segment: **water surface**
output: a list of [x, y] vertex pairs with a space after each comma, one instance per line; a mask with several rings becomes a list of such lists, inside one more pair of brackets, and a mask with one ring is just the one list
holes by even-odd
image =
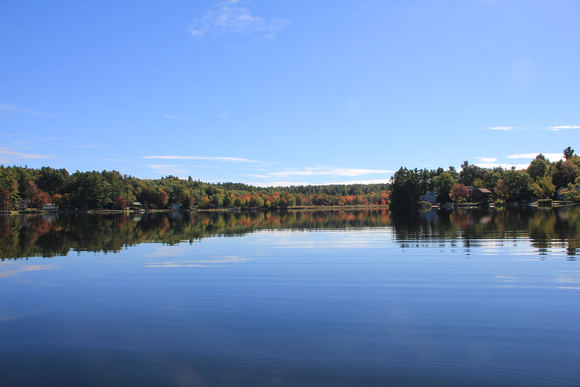
[[140, 216], [102, 216], [2, 217], [0, 223], [0, 296], [0, 385], [21, 386], [39, 385], [230, 386], [265, 385], [487, 385], [580, 385], [580, 372], [576, 364], [580, 354], [580, 270], [576, 256], [580, 233], [580, 212], [575, 208], [555, 210], [482, 210], [393, 214], [387, 211], [196, 214], [159, 214]]

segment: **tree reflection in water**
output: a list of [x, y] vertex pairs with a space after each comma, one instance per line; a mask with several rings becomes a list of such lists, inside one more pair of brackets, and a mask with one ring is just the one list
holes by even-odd
[[494, 209], [436, 210], [407, 212], [403, 211], [392, 212], [387, 210], [243, 212], [116, 214], [99, 215], [91, 214], [7, 215], [0, 216], [0, 256], [2, 260], [32, 257], [66, 256], [72, 251], [115, 253], [125, 248], [147, 242], [168, 244], [192, 243], [211, 236], [240, 236], [261, 230], [291, 230], [295, 231], [364, 228], [382, 228], [405, 247], [451, 243], [468, 249], [483, 244], [487, 240], [501, 241], [519, 239], [530, 239], [538, 254], [548, 254], [551, 248], [565, 248], [569, 259], [575, 259], [580, 239], [580, 208], [574, 207], [548, 209], [528, 208], [522, 209], [504, 208]]

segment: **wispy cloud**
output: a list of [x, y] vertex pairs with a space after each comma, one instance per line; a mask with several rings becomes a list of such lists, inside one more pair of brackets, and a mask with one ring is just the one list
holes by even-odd
[[278, 172], [271, 172], [265, 175], [271, 177], [285, 178], [295, 176], [352, 176], [350, 177], [372, 174], [377, 174], [394, 173], [394, 171], [388, 170], [361, 169], [351, 168], [340, 168], [318, 167], [310, 167], [299, 170], [290, 170]]
[[183, 167], [172, 165], [162, 165], [158, 164], [156, 165], [145, 165], [148, 167], [153, 169], [156, 174], [164, 176], [170, 175], [177, 176], [184, 176], [188, 174], [188, 169], [183, 168]]
[[491, 127], [486, 128], [490, 130], [505, 131], [511, 131], [516, 130], [516, 127], [508, 126], [494, 126], [492, 127]]
[[31, 271], [48, 270], [53, 269], [53, 267], [49, 265], [30, 265], [32, 266], [27, 266], [20, 268], [12, 270], [1, 270], [0, 273], [0, 278], [5, 278], [18, 275], [22, 273]]
[[178, 119], [178, 117], [166, 114], [162, 116], [164, 117], [163, 118], [171, 119], [173, 120]]
[[489, 157], [479, 157], [480, 162], [485, 163], [493, 163], [497, 161], [497, 158]]
[[278, 32], [290, 22], [287, 20], [278, 18], [266, 19], [252, 15], [249, 9], [238, 5], [238, 1], [234, 0], [219, 2], [201, 18], [195, 19], [190, 28], [190, 33], [194, 36], [199, 38], [206, 36], [219, 36], [233, 34], [238, 34], [253, 35], [262, 38], [269, 39], [273, 39]]
[[576, 129], [580, 129], [580, 125], [564, 125], [562, 126], [552, 126], [548, 127], [548, 130], [555, 131], [567, 130]]
[[487, 130], [506, 131], [527, 131], [525, 130], [534, 131], [532, 130], [556, 131], [580, 129], [580, 125], [554, 125], [550, 126], [529, 127], [519, 126], [498, 126], [488, 127]]
[[[538, 152], [536, 153], [532, 153], [516, 154], [508, 155], [507, 158], [512, 159], [534, 159], [542, 152]], [[562, 153], [542, 153], [544, 156], [550, 160], [554, 161], [559, 160], [564, 157]]]
[[[480, 162], [474, 164], [480, 167], [491, 169], [500, 167], [504, 169], [511, 169], [513, 166], [517, 169], [526, 169], [529, 165], [529, 163], [522, 163], [498, 162], [498, 159], [494, 157], [479, 157]], [[533, 160], [540, 152], [535, 153], [531, 153], [515, 154], [504, 156], [508, 159], [515, 160]], [[559, 153], [541, 153], [547, 158], [553, 161], [561, 159], [563, 155]]]
[[144, 159], [154, 159], [177, 160], [208, 160], [213, 161], [234, 162], [238, 162], [265, 163], [261, 161], [235, 157], [216, 157], [194, 156], [167, 155], [163, 156], [145, 156]]
[[387, 183], [389, 179], [385, 178], [383, 179], [354, 180], [346, 181], [336, 181], [323, 183], [319, 183], [303, 181], [279, 181], [257, 182], [249, 182], [245, 183], [253, 186], [264, 187], [279, 187], [302, 186], [307, 186], [311, 185], [313, 186], [336, 185], [366, 184], [383, 184]]
[[[356, 168], [338, 168], [322, 166], [310, 167], [299, 169], [291, 169], [283, 171], [267, 172], [260, 174], [250, 174], [249, 176], [265, 180], [258, 182], [251, 182], [247, 184], [258, 186], [270, 186], [274, 187], [289, 186], [320, 185], [345, 184], [379, 184], [387, 182], [391, 174], [395, 172], [391, 170], [364, 169]], [[333, 178], [333, 181], [322, 182], [306, 181], [296, 181], [290, 180], [295, 177], [312, 177], [316, 178], [325, 177]], [[334, 181], [336, 177], [357, 177], [365, 175], [384, 175], [382, 179], [375, 176], [371, 179], [355, 179], [348, 181]]]
[[69, 146], [69, 148], [82, 149], [84, 148], [99, 149], [102, 147], [98, 145], [75, 145], [73, 146]]
[[4, 159], [6, 158], [2, 156], [8, 156], [9, 158], [16, 159], [44, 159], [51, 158], [52, 156], [33, 154], [28, 154], [14, 151], [8, 148], [2, 147], [0, 147], [0, 159]]
[[49, 117], [53, 118], [55, 117], [51, 115], [46, 113], [34, 111], [32, 110], [21, 108], [17, 106], [0, 103], [0, 116], [5, 115], [11, 113], [17, 114], [32, 115], [37, 115]]

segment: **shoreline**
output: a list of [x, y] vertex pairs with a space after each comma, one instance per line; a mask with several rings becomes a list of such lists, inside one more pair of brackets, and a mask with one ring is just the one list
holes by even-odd
[[[140, 210], [107, 210], [103, 209], [91, 210], [74, 210], [52, 211], [37, 210], [17, 211], [0, 211], [0, 215], [36, 215], [59, 214], [67, 214], [71, 213], [80, 214], [118, 214], [171, 213], [222, 212], [245, 212], [268, 211], [322, 211], [363, 210], [374, 210], [381, 209], [394, 210], [387, 205], [348, 205], [346, 206], [299, 206], [272, 208], [235, 208], [201, 209], [175, 210], [170, 209]], [[539, 205], [535, 202], [531, 203], [493, 203], [493, 206], [486, 207], [477, 203], [454, 206], [446, 206], [434, 205], [430, 207], [416, 207], [415, 210], [424, 210], [439, 209], [454, 210], [459, 209], [517, 207], [556, 208], [578, 206], [579, 203], [560, 201], [555, 201], [549, 206], [543, 206]], [[414, 209], [409, 207], [408, 209]]]

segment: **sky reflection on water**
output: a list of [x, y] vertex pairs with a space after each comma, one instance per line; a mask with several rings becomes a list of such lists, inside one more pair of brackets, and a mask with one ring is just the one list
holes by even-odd
[[[94, 228], [65, 219], [53, 221], [50, 227], [31, 218], [20, 230], [23, 250], [38, 253], [47, 236], [61, 238], [49, 246], [50, 259], [35, 257], [0, 262], [0, 293], [4, 297], [0, 312], [0, 385], [201, 385], [553, 385], [580, 384], [580, 372], [575, 362], [580, 354], [580, 269], [570, 246], [576, 243], [577, 228], [567, 213], [568, 229], [543, 230], [557, 239], [557, 243], [529, 237], [536, 223], [518, 213], [516, 223], [492, 221], [500, 215], [492, 214], [483, 231], [474, 230], [482, 224], [472, 221], [461, 228], [446, 218], [423, 222], [420, 214], [414, 221], [401, 225], [386, 212], [368, 215], [346, 214], [346, 227], [339, 227], [345, 217], [331, 213], [327, 227], [315, 220], [324, 216], [294, 214], [292, 226], [269, 227], [265, 215], [250, 217], [155, 218], [148, 224], [115, 217], [88, 220]], [[93, 241], [107, 229], [115, 235], [105, 235], [105, 248]], [[210, 237], [229, 234], [227, 224], [235, 227], [234, 238]], [[183, 238], [193, 231], [204, 238]], [[79, 254], [63, 254], [71, 245]], [[277, 220], [289, 224], [284, 214]], [[81, 239], [87, 242], [86, 248], [77, 243]], [[474, 236], [466, 243], [465, 235]]]

